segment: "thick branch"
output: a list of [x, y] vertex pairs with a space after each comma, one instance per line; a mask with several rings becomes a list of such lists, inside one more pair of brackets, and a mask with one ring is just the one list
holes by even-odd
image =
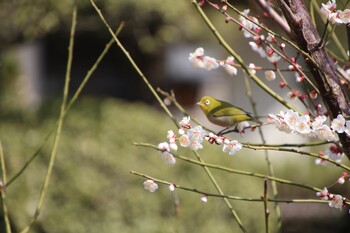
[[[350, 119], [350, 112], [349, 103], [346, 95], [342, 88], [342, 87], [336, 73], [336, 67], [334, 63], [327, 54], [323, 46], [323, 42], [315, 27], [312, 22], [311, 18], [303, 0], [278, 0], [282, 10], [291, 28], [293, 38], [304, 51], [308, 52], [320, 69], [318, 69], [313, 63], [307, 63], [316, 83], [319, 87], [322, 97], [328, 109], [330, 115], [334, 118], [339, 114], [342, 114], [346, 119]], [[343, 150], [350, 160], [350, 138], [344, 133], [338, 135], [343, 146]]]

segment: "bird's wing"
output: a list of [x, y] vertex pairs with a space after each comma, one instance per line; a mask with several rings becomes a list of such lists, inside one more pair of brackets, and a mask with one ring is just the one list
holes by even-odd
[[229, 107], [225, 107], [218, 110], [217, 109], [213, 109], [213, 114], [211, 114], [215, 117], [226, 116], [233, 116], [244, 115], [244, 116], [248, 115], [250, 118], [251, 114], [247, 112], [246, 112], [242, 109], [235, 107], [237, 108]]

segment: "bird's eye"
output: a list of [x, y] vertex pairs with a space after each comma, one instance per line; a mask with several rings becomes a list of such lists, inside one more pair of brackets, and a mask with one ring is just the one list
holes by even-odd
[[208, 105], [210, 104], [210, 100], [205, 100], [205, 104]]

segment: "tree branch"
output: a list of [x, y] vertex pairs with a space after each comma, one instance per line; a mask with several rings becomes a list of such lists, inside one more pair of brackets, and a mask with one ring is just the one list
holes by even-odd
[[[327, 53], [322, 40], [313, 23], [303, 0], [297, 0], [293, 1], [289, 0], [278, 0], [280, 6], [291, 28], [293, 38], [305, 52], [308, 52], [320, 69], [318, 69], [313, 63], [307, 63], [313, 76], [315, 81], [319, 87], [320, 92], [322, 97], [331, 117], [336, 118], [338, 114], [342, 114], [346, 119], [350, 119], [350, 111], [348, 99], [342, 87], [336, 72], [336, 66]], [[343, 151], [350, 160], [350, 138], [344, 133], [338, 135], [343, 146]]]

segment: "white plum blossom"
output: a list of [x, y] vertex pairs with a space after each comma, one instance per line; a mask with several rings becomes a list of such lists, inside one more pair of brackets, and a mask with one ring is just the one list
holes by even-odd
[[258, 32], [262, 29], [258, 26], [259, 22], [258, 19], [254, 17], [248, 15], [250, 11], [249, 9], [245, 9], [243, 12], [243, 15], [250, 18], [252, 21], [249, 20], [242, 16], [239, 17], [239, 20], [241, 24], [244, 37], [247, 38], [256, 37], [252, 33], [247, 30], [250, 30], [256, 32]]
[[170, 184], [169, 186], [169, 190], [172, 191], [174, 191], [176, 186], [174, 184]]
[[343, 22], [341, 23], [348, 24], [350, 23], [350, 9], [345, 9], [344, 11], [340, 11], [339, 14], [339, 19]]
[[191, 142], [188, 135], [186, 134], [184, 134], [179, 138], [179, 142], [182, 147], [187, 147], [189, 146]]
[[[332, 131], [328, 125], [323, 124], [322, 126], [318, 127], [318, 128], [313, 130], [313, 135], [320, 139], [321, 140], [327, 140], [328, 142], [332, 141], [336, 141], [337, 139], [337, 135]], [[311, 135], [312, 137], [312, 134]]]
[[230, 141], [231, 140], [224, 140], [223, 152], [225, 152], [229, 154], [229, 155], [233, 155], [237, 153], [238, 151], [242, 149], [242, 143], [241, 145], [238, 141], [234, 140]]
[[[190, 149], [195, 151], [203, 148], [202, 143], [196, 140], [192, 140], [188, 134], [184, 134], [179, 138], [179, 142], [182, 147], [188, 147]], [[192, 139], [196, 138], [194, 137], [192, 137]], [[204, 139], [200, 140], [203, 141], [203, 140]]]
[[338, 133], [342, 133], [345, 132], [345, 124], [346, 122], [344, 117], [340, 114], [336, 117], [338, 118], [333, 119], [332, 123], [331, 124], [331, 128]]
[[265, 78], [269, 81], [275, 80], [276, 79], [276, 75], [274, 71], [272, 70], [268, 70], [264, 72]]
[[232, 65], [234, 62], [234, 58], [233, 56], [229, 56], [225, 61], [225, 62], [222, 63], [222, 61], [220, 64], [226, 71], [229, 75], [234, 76], [232, 75], [237, 75], [237, 68]]
[[295, 127], [297, 132], [301, 134], [308, 134], [312, 131], [311, 130], [309, 123], [310, 125], [310, 120], [309, 115], [303, 115], [305, 116], [301, 116], [296, 119], [296, 123]]
[[300, 82], [304, 80], [305, 79], [304, 76], [301, 75], [297, 72], [295, 72], [294, 75], [296, 79], [296, 82]]
[[281, 57], [269, 46], [265, 46], [265, 48], [260, 44], [255, 43], [257, 42], [251, 41], [250, 40], [249, 44], [252, 50], [256, 52], [263, 58], [267, 58], [271, 63], [275, 63], [281, 59]]
[[208, 199], [206, 195], [202, 195], [204, 196], [201, 196], [201, 200], [203, 203], [207, 203]]
[[348, 173], [347, 172], [343, 172], [341, 176], [338, 178], [337, 183], [342, 184], [344, 184], [346, 180], [344, 179], [348, 178]]
[[169, 143], [165, 142], [160, 143], [158, 144], [158, 148], [163, 152], [165, 151], [170, 152], [170, 148]]
[[350, 23], [350, 10], [348, 9], [346, 9], [343, 11], [335, 9], [337, 8], [336, 1], [334, 0], [330, 0], [325, 4], [321, 3], [322, 6], [320, 12], [325, 18], [327, 18], [330, 23], [335, 24], [346, 24]]
[[322, 199], [323, 200], [328, 200], [329, 193], [327, 188], [325, 186], [322, 190], [322, 191], [316, 193], [316, 195]]
[[167, 133], [167, 137], [169, 141], [170, 147], [171, 150], [176, 151], [177, 151], [178, 147], [176, 143], [176, 136], [172, 130], [169, 130]]
[[269, 62], [273, 63], [277, 63], [281, 58], [281, 56], [274, 51], [271, 47], [266, 47], [267, 58]]
[[303, 136], [310, 137], [316, 137], [322, 140], [333, 141], [337, 141], [337, 136], [331, 129], [328, 125], [324, 124], [327, 118], [324, 116], [320, 116], [316, 117], [314, 121], [311, 121], [309, 115], [305, 115], [301, 116], [297, 113], [292, 110], [288, 110], [287, 112], [279, 112], [281, 113], [276, 115], [274, 114], [269, 114], [270, 118], [269, 120], [275, 124], [276, 128], [283, 132], [290, 133], [295, 133]]
[[254, 41], [250, 41], [249, 44], [252, 50], [256, 52], [260, 55], [260, 57], [264, 58], [268, 56], [267, 55], [264, 48], [260, 45], [259, 45], [255, 42]]
[[219, 64], [215, 58], [207, 56], [204, 56], [204, 49], [200, 47], [195, 50], [195, 52], [191, 53], [190, 54], [188, 59], [192, 64], [194, 67], [199, 68], [203, 68], [207, 70], [210, 70], [215, 69], [219, 67]]
[[172, 100], [169, 98], [167, 97], [163, 99], [163, 103], [167, 106], [170, 106], [172, 104]]
[[155, 192], [158, 188], [158, 185], [152, 180], [149, 179], [147, 180], [142, 184], [144, 185], [144, 189], [145, 189], [151, 192]]
[[250, 123], [248, 121], [245, 121], [238, 123], [236, 127], [236, 129], [239, 131], [237, 132], [244, 133], [244, 130], [250, 126]]
[[252, 74], [256, 74], [256, 69], [255, 71], [256, 67], [255, 64], [251, 63], [248, 65], [248, 68]]
[[312, 129], [315, 130], [316, 130], [322, 127], [322, 126], [327, 119], [327, 117], [323, 115], [319, 115], [321, 116], [317, 116], [312, 123]]
[[185, 133], [185, 129], [187, 129], [191, 128], [190, 121], [190, 116], [185, 117], [187, 116], [183, 117], [183, 119], [179, 122], [180, 128], [178, 131], [179, 134], [181, 135]]
[[292, 110], [288, 110], [285, 115], [284, 118], [284, 119], [286, 123], [291, 129], [295, 129], [296, 128], [297, 120], [299, 117], [298, 113], [297, 113]]
[[338, 163], [340, 163], [344, 155], [344, 154], [339, 148], [335, 146], [331, 146], [329, 149], [324, 151], [325, 152], [320, 152], [320, 156], [321, 158], [316, 159], [315, 163], [318, 165], [322, 165], [324, 166], [330, 163], [326, 160], [324, 159], [329, 159], [333, 160]]
[[194, 126], [196, 127], [189, 129], [187, 132], [188, 137], [189, 135], [189, 140], [192, 141], [199, 141], [197, 142], [202, 143], [205, 135], [206, 135], [206, 133], [203, 129], [202, 126]]
[[332, 207], [336, 208], [340, 210], [342, 210], [342, 209], [344, 205], [344, 201], [342, 196], [337, 194], [337, 195], [334, 196], [329, 204], [330, 207]]
[[337, 150], [332, 150], [332, 146], [330, 149], [325, 151], [325, 154], [331, 159], [338, 163], [340, 163], [344, 155], [343, 152], [341, 152]]
[[[177, 146], [175, 142], [170, 144], [166, 142], [163, 142], [158, 144], [158, 147], [161, 151], [162, 155], [162, 159], [168, 164], [172, 164], [172, 165], [176, 163], [176, 160], [174, 156], [170, 153], [170, 149], [175, 147], [170, 145], [174, 144], [176, 145], [176, 149], [177, 151]], [[169, 134], [169, 131], [168, 132]]]
[[197, 48], [193, 53], [190, 53], [189, 58], [188, 58], [190, 62], [191, 62], [194, 67], [199, 67], [197, 68], [203, 67], [203, 61], [204, 53], [204, 49], [201, 47]]
[[190, 149], [194, 151], [201, 149], [203, 149], [203, 146], [200, 142], [196, 141], [191, 141], [189, 147], [188, 145], [189, 149]]
[[329, 162], [326, 160], [324, 159], [328, 159], [330, 158], [326, 155], [325, 154], [324, 152], [321, 152], [319, 153], [321, 158], [317, 158], [315, 161], [315, 164], [318, 165], [326, 166]]
[[338, 118], [333, 119], [332, 123], [331, 124], [331, 128], [338, 133], [343, 133], [345, 132], [349, 137], [350, 135], [350, 121], [348, 120], [346, 121], [344, 117], [340, 114], [336, 117]]
[[166, 151], [162, 152], [162, 158], [165, 162], [166, 163], [172, 165], [174, 165], [176, 162], [176, 160], [174, 156], [170, 152]]
[[278, 115], [273, 114], [269, 114], [270, 119], [269, 120], [275, 124], [276, 128], [283, 132], [290, 133], [292, 132], [292, 129], [289, 127], [284, 118], [285, 114], [282, 110]]
[[207, 56], [204, 56], [203, 58], [203, 62], [201, 67], [199, 68], [203, 68], [209, 71], [213, 69], [217, 69], [219, 67], [219, 63], [218, 62], [215, 58]]

